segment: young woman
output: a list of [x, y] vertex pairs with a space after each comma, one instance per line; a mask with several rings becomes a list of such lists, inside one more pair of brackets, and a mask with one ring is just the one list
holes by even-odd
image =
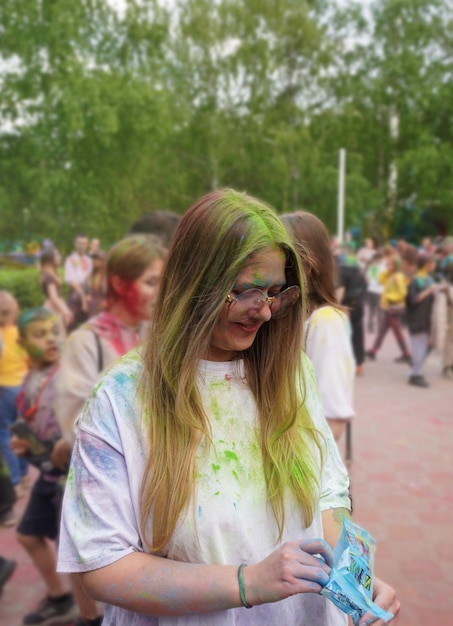
[[[104, 370], [127, 352], [142, 342], [145, 329], [153, 313], [153, 309], [158, 290], [166, 252], [157, 238], [150, 235], [132, 235], [121, 240], [109, 251], [106, 261], [106, 271], [107, 289], [105, 310], [89, 320], [69, 336], [64, 347], [58, 376], [55, 405], [63, 437], [54, 447], [51, 461], [62, 470], [67, 466], [74, 437], [75, 421]], [[82, 616], [80, 626], [96, 626], [101, 623], [100, 611], [92, 601], [87, 599], [75, 583], [73, 589]]]
[[61, 296], [61, 280], [58, 274], [58, 267], [60, 263], [60, 255], [53, 247], [45, 247], [40, 256], [40, 284], [45, 300], [43, 306], [56, 314], [61, 321], [62, 329], [65, 331], [73, 319], [73, 315], [65, 302]]
[[[144, 354], [136, 352], [121, 361], [104, 377], [80, 419], [64, 503], [59, 559], [60, 571], [77, 572], [89, 594], [106, 603], [104, 625], [118, 626], [271, 624], [329, 626], [346, 624], [346, 617], [319, 593], [327, 580], [332, 558], [331, 547], [339, 536], [342, 516], [349, 510], [348, 479], [319, 402], [314, 375], [302, 353], [303, 311], [299, 259], [277, 214], [255, 198], [230, 190], [217, 190], [200, 199], [184, 215], [173, 238]], [[374, 583], [377, 603], [398, 610], [394, 591], [379, 580]]]
[[299, 254], [306, 277], [308, 318], [305, 324], [305, 335], [306, 351], [314, 367], [324, 409], [324, 414], [337, 442], [343, 434], [346, 424], [355, 414], [353, 403], [353, 393], [355, 370], [355, 363], [351, 339], [351, 327], [346, 310], [338, 304], [335, 294], [335, 267], [330, 245], [329, 236], [323, 223], [313, 214], [302, 211], [283, 215], [282, 220], [288, 231]]

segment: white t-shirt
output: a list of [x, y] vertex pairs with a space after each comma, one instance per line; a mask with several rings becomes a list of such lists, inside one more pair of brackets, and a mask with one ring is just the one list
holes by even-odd
[[66, 259], [64, 265], [64, 279], [66, 283], [77, 283], [82, 285], [91, 273], [93, 264], [91, 257], [87, 255], [80, 256], [77, 252], [72, 252]]
[[306, 352], [313, 364], [324, 409], [324, 414], [326, 418], [348, 419], [355, 415], [353, 402], [355, 367], [355, 362], [351, 340], [351, 330], [349, 318], [345, 313], [331, 306], [324, 306], [314, 310], [305, 325]]
[[[242, 378], [242, 362], [201, 362], [199, 366], [198, 385], [203, 404], [211, 423], [213, 444], [208, 451], [201, 445], [197, 459], [198, 479], [195, 499], [179, 521], [164, 555], [170, 559], [186, 562], [226, 564], [255, 563], [277, 548], [276, 524], [267, 501], [259, 442], [256, 430], [256, 405], [252, 394]], [[139, 501], [145, 461], [145, 436], [140, 418], [141, 408], [136, 392], [142, 369], [140, 353], [134, 351], [119, 361], [102, 380], [80, 421], [64, 499], [59, 552], [58, 570], [64, 572], [91, 571], [108, 565], [135, 551], [144, 552], [139, 523]], [[346, 626], [347, 618], [331, 602], [319, 594], [301, 594], [282, 601], [249, 609], [239, 608], [207, 614], [195, 614], [179, 617], [153, 617], [140, 614], [115, 606], [106, 605], [103, 626], [263, 626]], [[306, 361], [306, 402], [313, 420], [326, 438], [326, 458], [322, 474], [320, 509], [349, 508], [348, 477], [324, 417], [312, 368]], [[282, 542], [323, 536], [320, 510], [316, 512], [311, 528], [306, 529], [300, 512], [289, 495], [286, 504], [286, 520]]]

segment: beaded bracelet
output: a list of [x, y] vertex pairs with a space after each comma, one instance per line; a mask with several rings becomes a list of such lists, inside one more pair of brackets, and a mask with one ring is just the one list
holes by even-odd
[[245, 593], [243, 574], [243, 569], [248, 565], [244, 564], [241, 564], [238, 568], [238, 579], [240, 596], [243, 606], [248, 609], [252, 608], [252, 605], [248, 604], [246, 600]]

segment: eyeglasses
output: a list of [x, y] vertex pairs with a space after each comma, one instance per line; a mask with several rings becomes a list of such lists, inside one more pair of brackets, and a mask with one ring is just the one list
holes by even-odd
[[239, 294], [235, 295], [228, 294], [226, 301], [230, 306], [229, 310], [233, 313], [236, 321], [244, 320], [260, 312], [264, 305], [266, 304], [270, 307], [273, 319], [284, 317], [291, 309], [300, 297], [301, 294], [298, 286], [291, 286], [275, 296], [268, 296], [261, 290], [257, 288], [249, 289]]

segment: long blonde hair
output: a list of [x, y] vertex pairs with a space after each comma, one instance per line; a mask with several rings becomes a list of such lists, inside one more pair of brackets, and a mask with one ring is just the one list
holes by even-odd
[[[196, 478], [195, 456], [201, 440], [210, 441], [209, 420], [203, 409], [196, 384], [197, 362], [206, 355], [214, 325], [239, 272], [251, 255], [268, 247], [281, 248], [286, 254], [286, 286], [297, 285], [303, 290], [302, 278], [298, 256], [278, 215], [267, 205], [245, 194], [224, 188], [204, 196], [185, 213], [175, 233], [164, 272], [154, 318], [144, 355], [145, 365], [141, 388], [145, 422], [150, 444], [141, 492], [141, 532], [149, 549], [161, 550], [169, 541], [179, 516], [193, 496]], [[261, 327], [252, 346], [239, 355], [244, 361], [247, 382], [256, 400], [260, 423], [261, 451], [269, 501], [274, 512], [280, 536], [284, 525], [284, 492], [289, 486], [300, 504], [306, 525], [312, 522], [318, 490], [317, 458], [313, 442], [320, 448], [318, 436], [300, 394], [303, 317], [303, 305], [300, 300], [285, 318], [272, 320]], [[152, 514], [152, 539], [147, 536], [148, 522]]]

